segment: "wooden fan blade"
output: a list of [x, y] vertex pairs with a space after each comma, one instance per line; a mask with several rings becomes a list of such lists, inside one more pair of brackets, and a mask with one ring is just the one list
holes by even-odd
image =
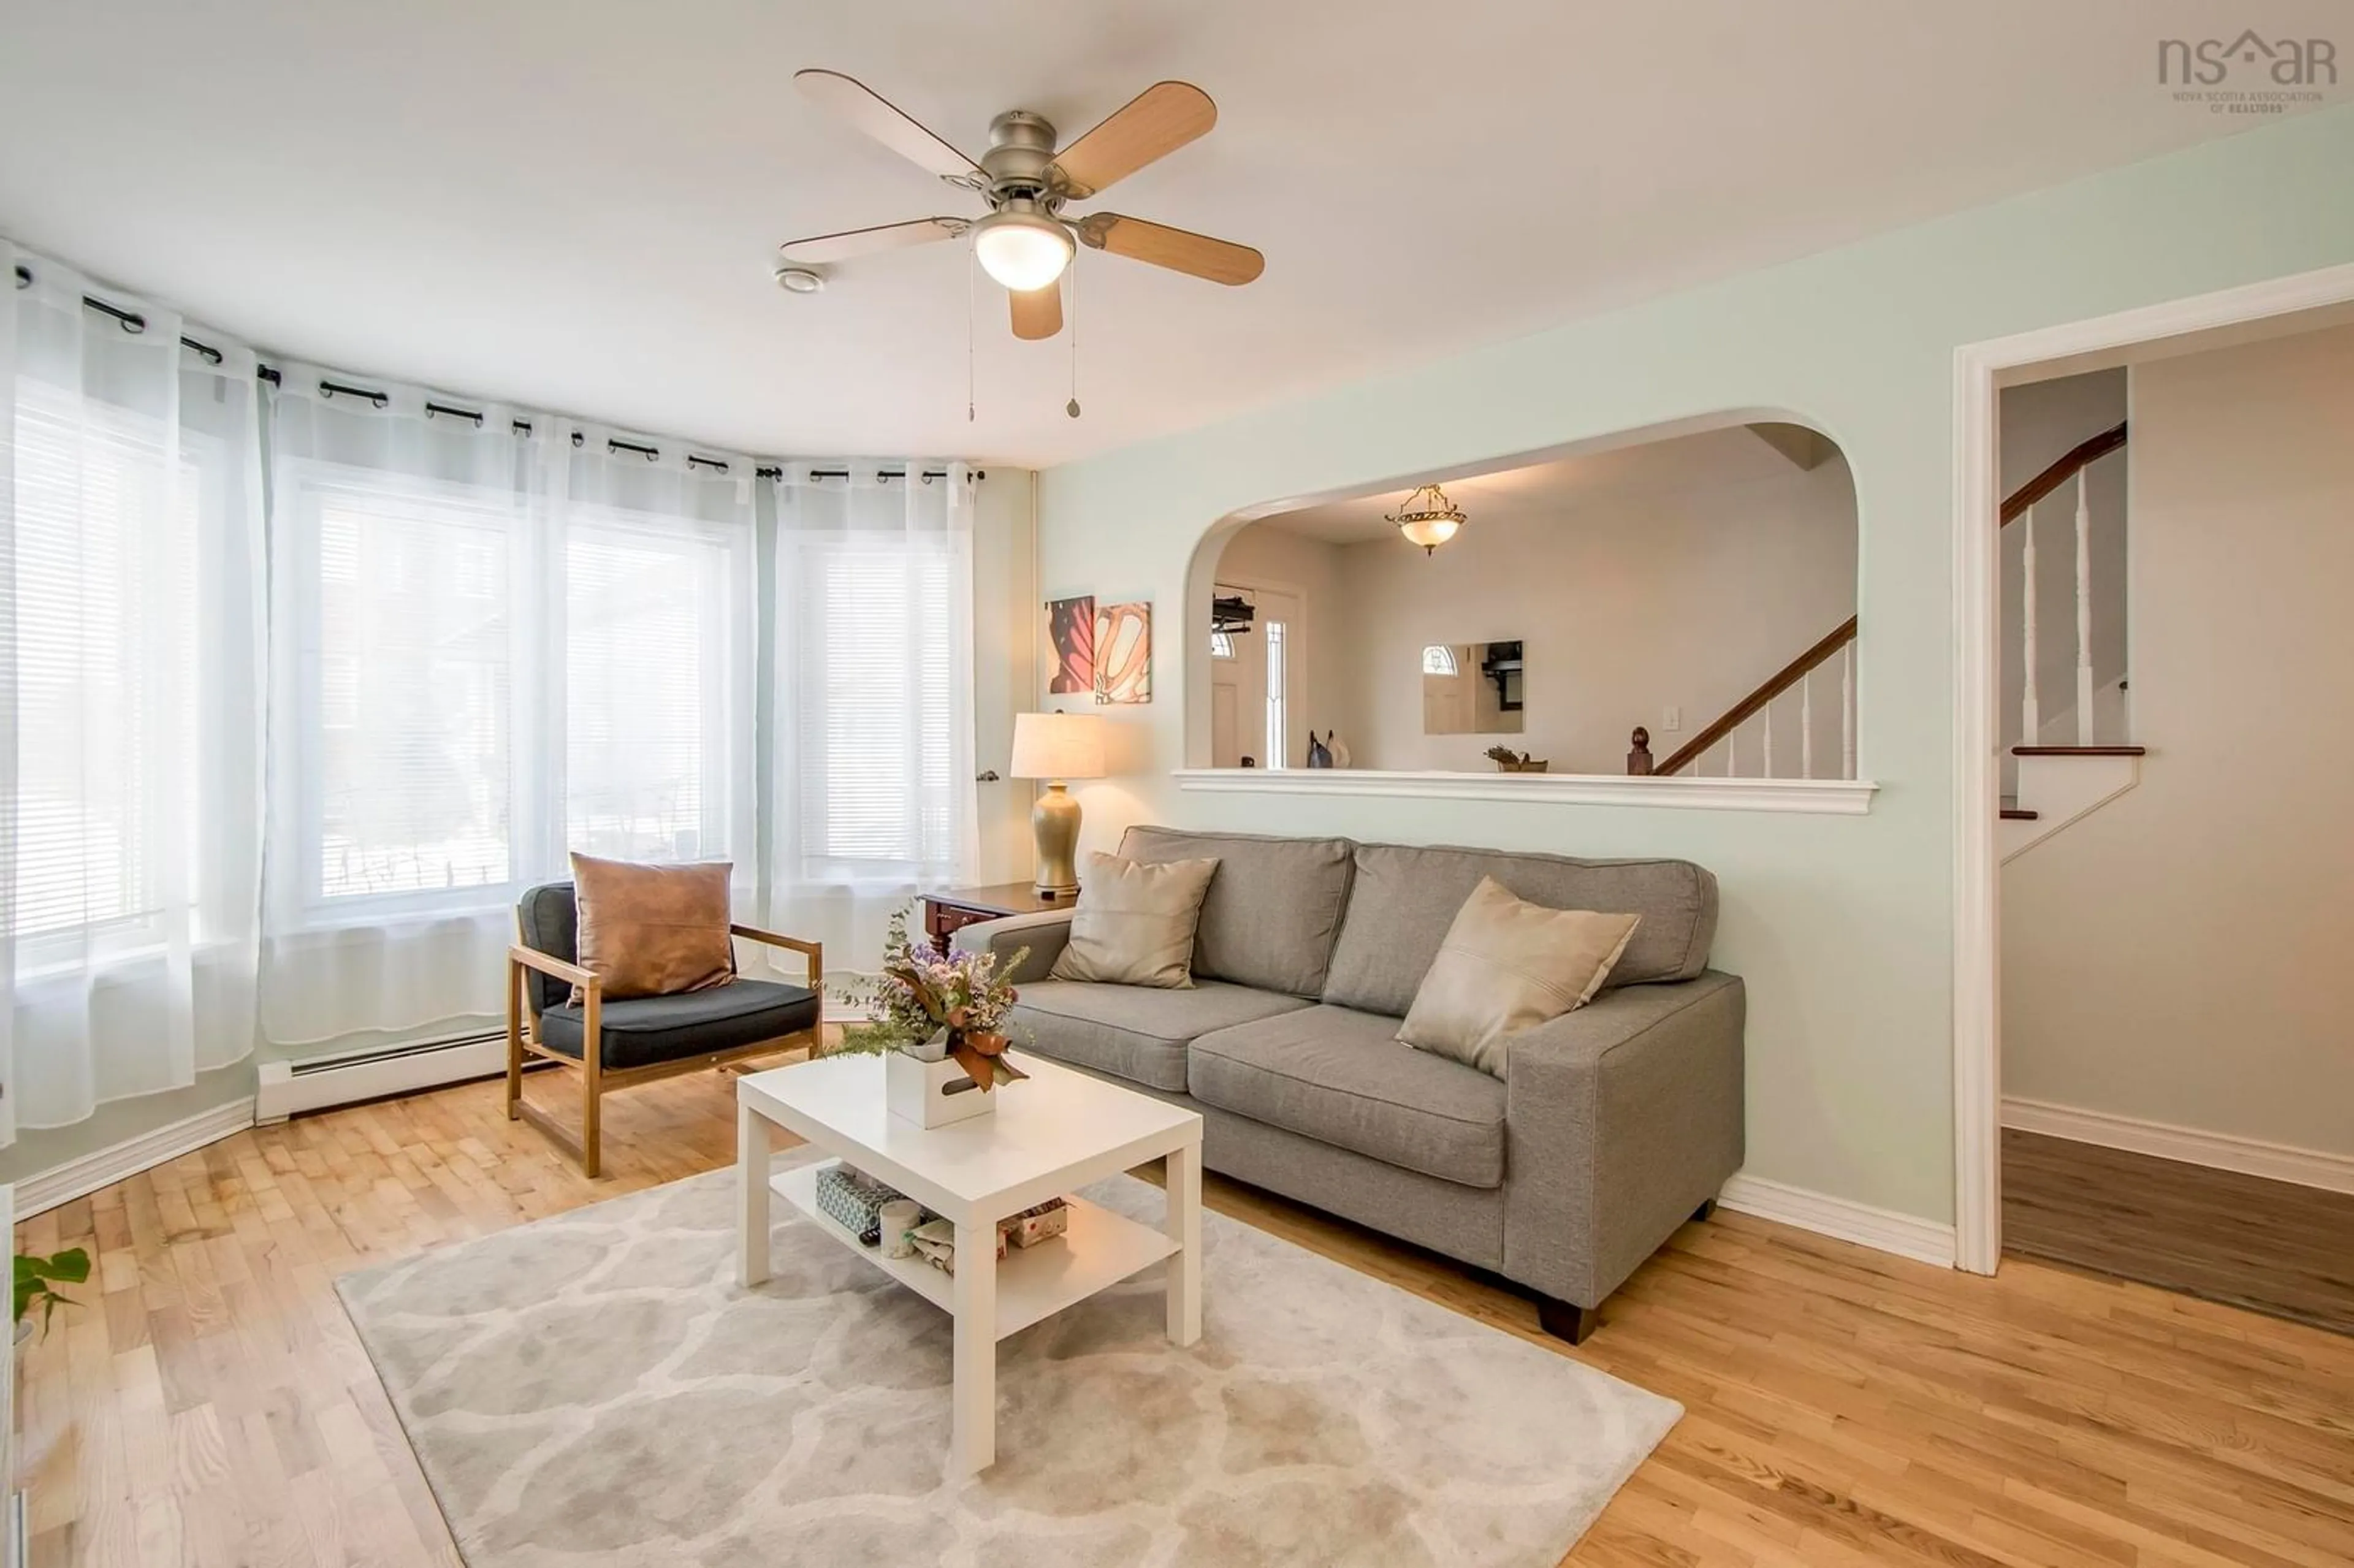
[[970, 158], [853, 78], [831, 70], [808, 69], [796, 72], [795, 80], [804, 94], [860, 131], [935, 175], [960, 182], [986, 182], [986, 175]]
[[1060, 284], [1059, 281], [1044, 288], [1027, 291], [1009, 291], [1013, 330], [1017, 338], [1033, 341], [1051, 339], [1061, 331], [1064, 323]]
[[1076, 228], [1080, 240], [1093, 248], [1231, 286], [1246, 284], [1260, 277], [1265, 262], [1261, 253], [1248, 247], [1117, 214], [1095, 214], [1081, 221]]
[[881, 251], [960, 237], [970, 228], [970, 222], [961, 218], [937, 217], [795, 239], [780, 247], [781, 256], [788, 261], [803, 264], [826, 264], [844, 261]]
[[1201, 89], [1182, 81], [1162, 81], [1150, 88], [1057, 154], [1055, 162], [1066, 176], [1072, 199], [1084, 199], [1207, 132], [1215, 124], [1216, 110], [1213, 101]]

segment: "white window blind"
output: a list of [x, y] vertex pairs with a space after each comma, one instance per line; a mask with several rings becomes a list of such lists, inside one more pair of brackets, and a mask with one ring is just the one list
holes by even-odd
[[154, 916], [175, 884], [162, 857], [186, 851], [166, 833], [165, 792], [190, 788], [173, 767], [195, 653], [197, 578], [194, 567], [200, 480], [193, 459], [175, 456], [162, 422], [42, 381], [16, 382], [13, 597], [8, 603], [16, 709], [13, 932], [20, 938], [85, 931]]

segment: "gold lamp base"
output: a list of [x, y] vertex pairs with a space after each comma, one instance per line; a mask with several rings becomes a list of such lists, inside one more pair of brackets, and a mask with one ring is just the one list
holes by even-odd
[[1082, 817], [1079, 802], [1068, 794], [1064, 781], [1053, 780], [1034, 804], [1032, 818], [1035, 845], [1035, 890], [1041, 896], [1066, 898], [1075, 895], [1078, 888], [1075, 860]]

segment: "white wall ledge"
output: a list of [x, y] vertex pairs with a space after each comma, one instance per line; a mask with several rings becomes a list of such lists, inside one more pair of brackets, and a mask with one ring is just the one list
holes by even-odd
[[1172, 772], [1179, 789], [1189, 791], [1266, 796], [1274, 794], [1424, 800], [1511, 800], [1612, 807], [1850, 815], [1868, 815], [1878, 784], [1866, 780], [1664, 777], [1331, 769], [1186, 768]]

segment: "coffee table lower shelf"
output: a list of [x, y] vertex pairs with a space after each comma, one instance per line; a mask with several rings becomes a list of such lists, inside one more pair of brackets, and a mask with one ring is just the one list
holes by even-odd
[[[1006, 1338], [1176, 1253], [1179, 1244], [1162, 1232], [1076, 1196], [1066, 1195], [1071, 1210], [1066, 1233], [1026, 1249], [1012, 1249], [996, 1266], [995, 1312], [997, 1338]], [[867, 1245], [817, 1206], [815, 1190], [818, 1172], [840, 1161], [826, 1160], [773, 1174], [769, 1188], [831, 1237], [945, 1311], [952, 1312], [953, 1277], [920, 1258], [894, 1259]]]

